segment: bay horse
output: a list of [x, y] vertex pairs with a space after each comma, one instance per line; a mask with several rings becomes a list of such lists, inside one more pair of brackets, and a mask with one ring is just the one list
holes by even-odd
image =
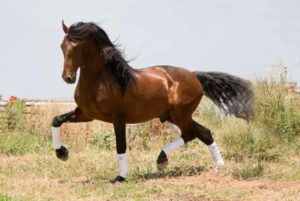
[[216, 72], [192, 72], [182, 68], [164, 65], [155, 66], [142, 69], [133, 69], [125, 59], [122, 53], [110, 39], [104, 30], [94, 23], [90, 22], [86, 23], [80, 22], [68, 27], [62, 22], [63, 30], [65, 34], [61, 47], [64, 57], [64, 63], [62, 77], [65, 82], [71, 84], [76, 83], [76, 74], [79, 68], [80, 73], [74, 97], [77, 107], [73, 111], [54, 117], [52, 124], [52, 142], [58, 158], [64, 160], [68, 159], [68, 150], [62, 144], [60, 140], [60, 126], [67, 122], [86, 122], [97, 120], [112, 123], [115, 130], [117, 158], [119, 166], [119, 173], [116, 178], [110, 181], [113, 183], [125, 181], [128, 170], [128, 165], [126, 151], [126, 124], [138, 123], [148, 121], [154, 118], [159, 118], [162, 123], [167, 121], [177, 126], [181, 130], [181, 135], [171, 143], [163, 147], [157, 159], [157, 166], [159, 170], [165, 168], [168, 162], [168, 157], [171, 152], [194, 139], [197, 138], [207, 145], [215, 162], [216, 168], [220, 169], [224, 166], [224, 162], [210, 130], [193, 120], [192, 115], [204, 94], [209, 98], [226, 113], [248, 120], [253, 116], [253, 92], [250, 82], [241, 78], [224, 73]]

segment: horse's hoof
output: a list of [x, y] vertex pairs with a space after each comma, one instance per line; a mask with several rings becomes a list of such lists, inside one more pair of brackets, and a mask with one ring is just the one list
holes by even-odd
[[160, 169], [160, 171], [164, 169], [168, 166], [168, 160], [167, 156], [164, 151], [161, 151], [158, 157], [157, 162], [157, 167], [159, 171]]
[[222, 159], [215, 162], [215, 169], [219, 171], [223, 170], [224, 168], [224, 162]]
[[60, 148], [55, 150], [56, 152], [56, 154], [57, 158], [62, 159], [60, 160], [66, 161], [69, 157], [68, 151], [66, 147], [62, 146]]
[[161, 171], [166, 168], [167, 168], [168, 164], [168, 161], [166, 161], [162, 163], [157, 163], [157, 168], [160, 172]]
[[121, 183], [126, 181], [126, 179], [125, 178], [121, 176], [118, 176], [114, 179], [109, 181], [113, 184], [115, 184], [119, 182]]

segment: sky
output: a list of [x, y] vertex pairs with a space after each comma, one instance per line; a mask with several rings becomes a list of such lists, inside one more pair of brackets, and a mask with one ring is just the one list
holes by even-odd
[[68, 26], [79, 21], [87, 22], [92, 21], [98, 23], [108, 34], [112, 41], [117, 41], [125, 52], [126, 58], [131, 60], [130, 65], [135, 68], [141, 68], [161, 64], [179, 66], [190, 70], [213, 71], [222, 71], [249, 79], [253, 81], [269, 75], [271, 71], [280, 71], [280, 65], [288, 66], [288, 80], [300, 82], [300, 0], [251, 0], [246, 1], [234, 0], [153, 0], [149, 1], [135, 0], [96, 0], [92, 1], [72, 0], [18, 0], [1, 0], [0, 17], [1, 28], [0, 35], [0, 94], [5, 98], [14, 95], [21, 98], [36, 99], [73, 99], [75, 85], [68, 85], [61, 78], [63, 67], [63, 57], [60, 47], [64, 35], [61, 25], [63, 19]]

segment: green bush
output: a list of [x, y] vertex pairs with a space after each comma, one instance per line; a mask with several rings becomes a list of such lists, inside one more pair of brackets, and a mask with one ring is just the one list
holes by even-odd
[[[45, 151], [49, 150], [50, 146], [51, 140], [45, 140], [44, 137], [46, 135], [41, 135], [37, 132], [34, 132], [26, 127], [25, 106], [25, 101], [20, 99], [16, 99], [18, 100], [13, 101], [9, 107], [6, 107], [1, 115], [2, 120], [0, 128], [0, 153], [8, 155], [23, 155], [29, 153]], [[39, 132], [44, 133], [44, 130]]]
[[277, 140], [272, 137], [266, 130], [257, 128], [250, 124], [244, 127], [240, 127], [237, 129], [230, 129], [230, 132], [224, 133], [223, 142], [225, 146], [224, 154], [225, 158], [229, 159], [233, 159], [238, 162], [239, 161], [244, 161], [250, 158], [256, 159], [258, 161], [263, 161], [261, 160], [270, 161], [277, 160], [279, 156], [278, 149], [276, 148]]
[[232, 122], [232, 123], [228, 121], [228, 125], [225, 126], [225, 130], [223, 138], [223, 142], [225, 146], [225, 157], [229, 159], [233, 159], [237, 161], [243, 161], [250, 158], [254, 159], [258, 162], [263, 160], [267, 161], [276, 160], [284, 153], [283, 149], [296, 140], [300, 133], [300, 111], [297, 106], [299, 103], [299, 99], [287, 99], [287, 92], [285, 84], [279, 81], [268, 81], [264, 80], [256, 83], [254, 87], [256, 100], [255, 114], [255, 118], [248, 123]]
[[14, 130], [21, 131], [25, 129], [25, 101], [20, 99], [16, 99], [18, 100], [13, 101], [9, 107], [5, 107], [3, 114], [1, 114], [3, 120], [1, 123], [1, 127], [0, 127], [2, 132], [8, 130]]
[[1, 154], [12, 155], [23, 155], [27, 153], [40, 152], [42, 152], [49, 151], [51, 147], [50, 145], [51, 141], [44, 141], [40, 136], [24, 132], [19, 132], [16, 131], [12, 132], [0, 133], [0, 152]]
[[294, 137], [300, 134], [300, 111], [296, 104], [299, 104], [299, 100], [287, 99], [287, 92], [286, 87], [284, 83], [272, 81], [268, 83], [267, 81], [257, 82], [256, 89], [256, 117], [255, 122], [257, 126], [262, 127], [272, 131], [274, 137], [278, 137], [287, 142], [293, 141]]
[[115, 137], [114, 133], [113, 133], [109, 131], [103, 131], [105, 132], [98, 133], [98, 132], [93, 134], [90, 142], [92, 145], [97, 147], [101, 149], [111, 149], [115, 148]]

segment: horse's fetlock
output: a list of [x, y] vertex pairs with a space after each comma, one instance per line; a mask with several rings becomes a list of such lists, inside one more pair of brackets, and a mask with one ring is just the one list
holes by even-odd
[[59, 117], [60, 116], [56, 116], [56, 118], [55, 116], [52, 122], [52, 126], [55, 127], [60, 127], [61, 126], [63, 122]]

